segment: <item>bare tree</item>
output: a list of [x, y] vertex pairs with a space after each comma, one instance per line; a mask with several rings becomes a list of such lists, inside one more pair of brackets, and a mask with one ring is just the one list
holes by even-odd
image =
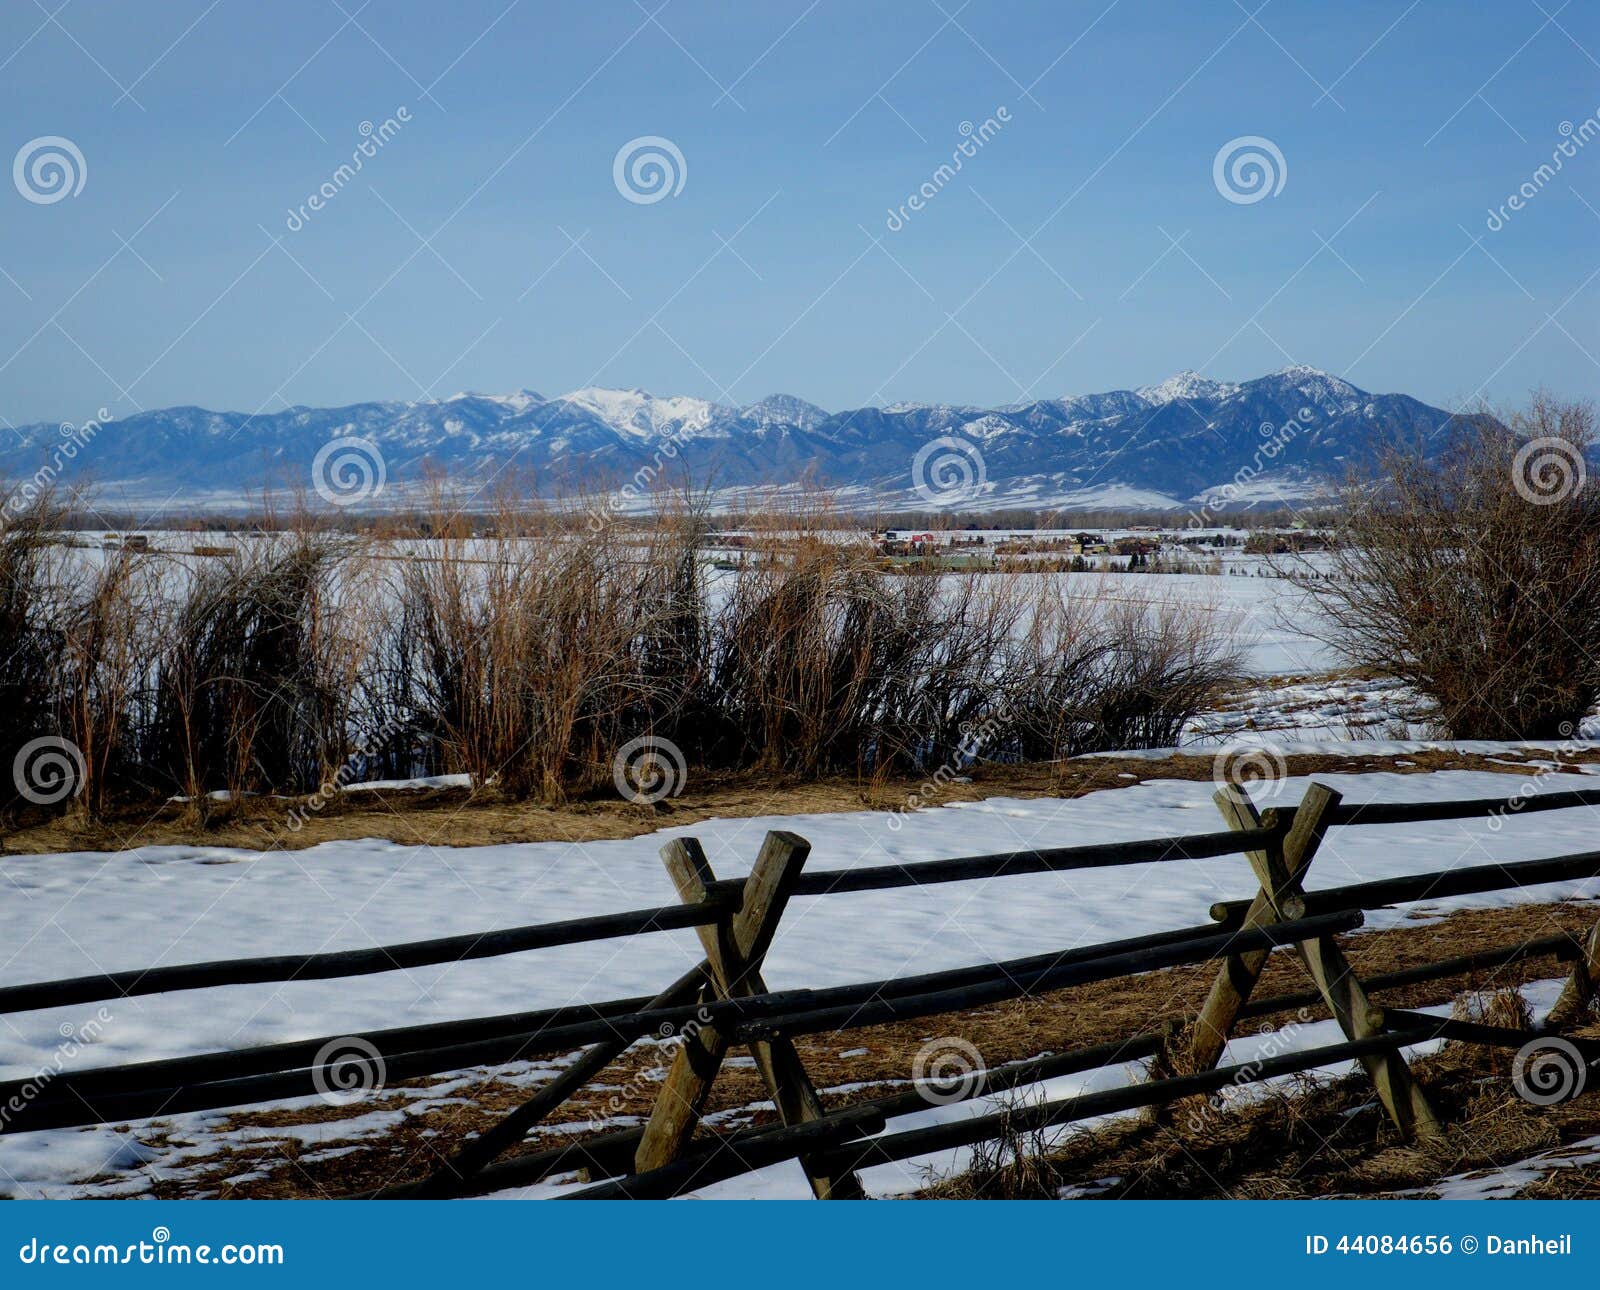
[[1600, 695], [1600, 484], [1587, 479], [1586, 452], [1594, 440], [1595, 412], [1590, 404], [1558, 401], [1540, 392], [1526, 409], [1503, 419], [1474, 418], [1440, 454], [1429, 456], [1421, 445], [1387, 454], [1378, 480], [1349, 485], [1330, 569], [1320, 569], [1307, 583], [1325, 638], [1356, 664], [1405, 680], [1434, 702], [1442, 725], [1456, 738], [1549, 738], [1570, 734]]

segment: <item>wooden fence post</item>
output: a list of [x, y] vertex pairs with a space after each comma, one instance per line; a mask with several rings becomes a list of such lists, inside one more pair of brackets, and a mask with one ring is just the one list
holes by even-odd
[[[1195, 1022], [1188, 1063], [1195, 1072], [1214, 1068], [1219, 1060], [1238, 1017], [1265, 966], [1268, 951], [1252, 951], [1225, 959]], [[1326, 832], [1328, 813], [1340, 797], [1320, 784], [1310, 784], [1281, 847], [1281, 861], [1265, 850], [1249, 853], [1253, 870], [1281, 866], [1286, 877], [1301, 881]], [[1271, 827], [1278, 823], [1278, 812], [1272, 808], [1258, 818], [1249, 799], [1219, 792], [1215, 799], [1229, 827], [1237, 831], [1260, 826]], [[1265, 891], [1258, 892], [1245, 915], [1243, 927], [1260, 927], [1278, 920], [1277, 908]]]
[[[735, 915], [696, 929], [706, 953], [709, 997], [724, 999], [768, 992], [760, 970], [783, 911], [810, 850], [809, 842], [789, 832], [769, 832], [745, 886], [743, 904]], [[713, 1025], [686, 1026], [635, 1156], [636, 1173], [663, 1168], [675, 1160], [692, 1135], [729, 1046], [728, 1038]], [[784, 1123], [791, 1125], [821, 1118], [825, 1110], [791, 1040], [777, 1039], [750, 1044], [755, 1062]], [[681, 898], [688, 904], [707, 900], [715, 876], [697, 839], [687, 838], [668, 843], [660, 853]], [[814, 1194], [823, 1199], [856, 1199], [865, 1194], [854, 1172], [835, 1175], [812, 1169], [802, 1157]]]
[[[451, 1196], [457, 1188], [526, 1136], [530, 1130], [592, 1079], [633, 1044], [631, 1037], [602, 1041], [586, 1049], [550, 1083], [541, 1087], [534, 1095], [441, 1163], [417, 1188], [416, 1198], [433, 1199]], [[645, 1009], [686, 1004], [699, 995], [702, 969], [699, 965], [650, 1000]]]
[[1600, 976], [1600, 921], [1597, 921], [1583, 941], [1580, 953], [1558, 999], [1542, 1024], [1541, 1029], [1552, 1031], [1568, 1028], [1582, 1019], [1595, 995]]
[[[1328, 813], [1341, 801], [1339, 793], [1314, 783], [1308, 789], [1283, 847], [1245, 852], [1261, 886], [1246, 921], [1261, 908], [1267, 922], [1284, 921], [1279, 902], [1302, 894], [1301, 879], [1312, 854], [1326, 830]], [[1349, 1040], [1364, 1040], [1382, 1033], [1381, 1011], [1375, 1010], [1342, 951], [1329, 936], [1299, 943], [1297, 951], [1332, 1014]], [[1388, 1114], [1405, 1137], [1434, 1137], [1443, 1133], [1442, 1125], [1398, 1050], [1366, 1056], [1361, 1059]], [[1212, 994], [1221, 986], [1224, 1001], [1207, 1021], [1213, 1029], [1226, 1012], [1229, 990], [1240, 996], [1227, 1018], [1229, 1026], [1260, 975], [1261, 964], [1230, 977], [1234, 960], [1226, 960]], [[1236, 785], [1227, 785], [1213, 796], [1231, 829], [1261, 828], [1262, 820], [1249, 796]], [[1295, 868], [1289, 866], [1289, 843], [1296, 843]]]

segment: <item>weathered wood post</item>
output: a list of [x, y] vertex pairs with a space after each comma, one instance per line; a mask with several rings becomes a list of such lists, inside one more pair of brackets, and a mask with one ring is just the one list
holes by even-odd
[[[1240, 1012], [1263, 971], [1269, 952], [1252, 951], [1225, 959], [1195, 1022], [1189, 1057], [1192, 1071], [1214, 1069], [1222, 1054]], [[1281, 844], [1281, 858], [1276, 859], [1267, 851], [1247, 853], [1255, 872], [1281, 865], [1285, 873], [1300, 882], [1325, 835], [1328, 813], [1340, 797], [1320, 784], [1311, 784], [1307, 790], [1289, 832]], [[1257, 817], [1253, 805], [1242, 792], [1218, 793], [1215, 799], [1229, 827], [1237, 831], [1259, 826], [1276, 829], [1281, 820], [1275, 807]], [[1244, 927], [1260, 927], [1278, 920], [1277, 908], [1265, 891], [1258, 891], [1244, 917]]]
[[[441, 1164], [418, 1187], [416, 1198], [437, 1198], [451, 1196], [459, 1186], [526, 1137], [531, 1129], [579, 1090], [633, 1044], [632, 1036], [593, 1044], [551, 1082]], [[695, 999], [701, 987], [703, 964], [691, 970], [644, 1005], [642, 1010], [683, 1005]]]
[[1595, 996], [1597, 985], [1600, 980], [1600, 921], [1597, 921], [1583, 941], [1580, 952], [1556, 1002], [1542, 1024], [1541, 1029], [1555, 1031], [1571, 1027], [1584, 1018]]
[[[1258, 914], [1263, 922], [1285, 921], [1281, 906], [1288, 898], [1303, 896], [1302, 879], [1311, 857], [1326, 831], [1329, 815], [1342, 799], [1338, 793], [1317, 783], [1309, 786], [1283, 846], [1245, 852], [1261, 887], [1246, 917], [1247, 923]], [[1374, 1008], [1345, 956], [1330, 936], [1298, 943], [1296, 950], [1325, 1002], [1349, 1040], [1367, 1039], [1382, 1033], [1381, 1011]], [[1436, 1137], [1444, 1128], [1400, 1053], [1395, 1051], [1360, 1058], [1388, 1114], [1405, 1137]], [[1265, 958], [1256, 963], [1252, 954], [1225, 961], [1202, 1016], [1206, 1022], [1204, 1048], [1198, 1024], [1195, 1045], [1204, 1054], [1214, 1044], [1219, 1055], [1232, 1024], [1259, 977]], [[1264, 822], [1248, 795], [1237, 785], [1227, 785], [1213, 796], [1229, 826], [1237, 830], [1260, 828]]]
[[[696, 928], [707, 956], [708, 982], [704, 997], [725, 999], [768, 992], [760, 968], [809, 851], [809, 842], [789, 832], [769, 832], [747, 881], [740, 910], [715, 924]], [[656, 1100], [635, 1157], [635, 1172], [660, 1169], [675, 1160], [693, 1133], [730, 1044], [727, 1037], [713, 1024], [684, 1027], [680, 1044]], [[751, 1043], [754, 1060], [784, 1123], [792, 1125], [822, 1117], [823, 1105], [790, 1040], [776, 1039]], [[715, 876], [697, 839], [685, 838], [666, 844], [660, 855], [682, 899], [688, 904], [707, 900]], [[836, 1176], [811, 1168], [802, 1156], [814, 1193], [822, 1199], [854, 1199], [865, 1195], [854, 1172]]]

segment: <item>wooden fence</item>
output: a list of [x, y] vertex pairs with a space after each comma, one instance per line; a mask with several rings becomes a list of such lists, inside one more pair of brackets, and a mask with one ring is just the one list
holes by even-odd
[[[427, 1178], [367, 1194], [379, 1198], [474, 1196], [581, 1169], [600, 1181], [572, 1194], [581, 1198], [666, 1198], [783, 1161], [798, 1159], [819, 1198], [861, 1197], [860, 1169], [1119, 1111], [1151, 1107], [1352, 1059], [1362, 1063], [1386, 1112], [1406, 1138], [1440, 1134], [1440, 1117], [1412, 1075], [1401, 1050], [1436, 1037], [1517, 1049], [1529, 1041], [1525, 1032], [1379, 1007], [1373, 993], [1550, 956], [1573, 962], [1563, 993], [1541, 1029], [1561, 1031], [1582, 1015], [1600, 979], [1600, 923], [1585, 937], [1549, 936], [1359, 980], [1335, 939], [1378, 907], [1600, 876], [1600, 851], [1459, 868], [1306, 892], [1306, 871], [1329, 828], [1505, 816], [1507, 798], [1347, 806], [1333, 790], [1313, 782], [1298, 805], [1261, 812], [1233, 786], [1215, 794], [1228, 828], [1205, 834], [805, 873], [809, 843], [792, 833], [769, 832], [748, 878], [718, 880], [694, 838], [672, 841], [661, 852], [680, 904], [360, 950], [218, 961], [0, 987], [0, 1014], [226, 985], [342, 978], [693, 926], [705, 958], [658, 994], [55, 1074], [52, 1079], [0, 1082], [0, 1133], [12, 1134], [253, 1105], [320, 1093], [338, 1080], [336, 1048], [355, 1038], [381, 1059], [387, 1083], [574, 1052], [579, 1055], [523, 1104], [462, 1145]], [[770, 990], [763, 963], [788, 901], [795, 898], [1142, 864], [1175, 863], [1238, 854], [1246, 858], [1257, 886], [1253, 898], [1214, 905], [1211, 923], [995, 963], [820, 989]], [[831, 1110], [813, 1085], [794, 1046], [795, 1038], [957, 1012], [1150, 971], [1216, 961], [1219, 968], [1206, 1000], [1187, 1028], [1158, 1027], [1109, 1043], [974, 1071], [956, 1093], [971, 1099], [1136, 1059], [1155, 1059], [1148, 1081], [892, 1133], [888, 1123], [931, 1105], [921, 1087]], [[638, 1041], [671, 1032], [679, 1042], [647, 1123], [536, 1152], [512, 1153], [535, 1127]], [[1342, 1042], [1230, 1066], [1218, 1065], [1235, 1024], [1249, 1017], [1315, 1006], [1338, 1021]], [[748, 1047], [782, 1123], [715, 1135], [694, 1133], [728, 1048]], [[1265, 999], [1252, 994], [1272, 950], [1291, 950], [1307, 970], [1309, 989]], [[1543, 794], [1520, 802], [1516, 815], [1600, 805], [1600, 789]], [[1600, 1060], [1600, 1044], [1572, 1041], [1586, 1061]]]

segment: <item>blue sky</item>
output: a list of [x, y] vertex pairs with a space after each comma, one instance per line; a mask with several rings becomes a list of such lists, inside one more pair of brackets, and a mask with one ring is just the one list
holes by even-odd
[[[1600, 139], [1576, 145], [1600, 110], [1600, 20], [1583, 2], [1413, 3], [991, 3], [950, 0], [610, 3], [166, 0], [159, 4], [17, 0], [0, 10], [4, 155], [23, 157], [22, 179], [0, 191], [0, 415], [13, 424], [187, 403], [238, 411], [529, 387], [549, 395], [596, 383], [744, 402], [785, 390], [835, 409], [899, 400], [999, 403], [1148, 383], [1184, 367], [1235, 380], [1299, 362], [1433, 401], [1515, 400], [1540, 383], [1569, 396], [1600, 394]], [[669, 139], [683, 158], [682, 188], [654, 202], [628, 201], [612, 178], [619, 149], [645, 135]], [[1214, 182], [1214, 160], [1231, 140], [1266, 138], [1283, 158], [1282, 188], [1256, 201], [1229, 200]], [[49, 136], [69, 139], [83, 159], [82, 189], [59, 199], [24, 164]], [[317, 212], [291, 217], [386, 119], [398, 127]], [[953, 176], [935, 174], [987, 119], [996, 124]], [[1535, 194], [1491, 232], [1489, 215], [1527, 182]], [[1552, 177], [1533, 179], [1566, 137], [1572, 154]], [[889, 217], [926, 183], [934, 194], [905, 219]]]

